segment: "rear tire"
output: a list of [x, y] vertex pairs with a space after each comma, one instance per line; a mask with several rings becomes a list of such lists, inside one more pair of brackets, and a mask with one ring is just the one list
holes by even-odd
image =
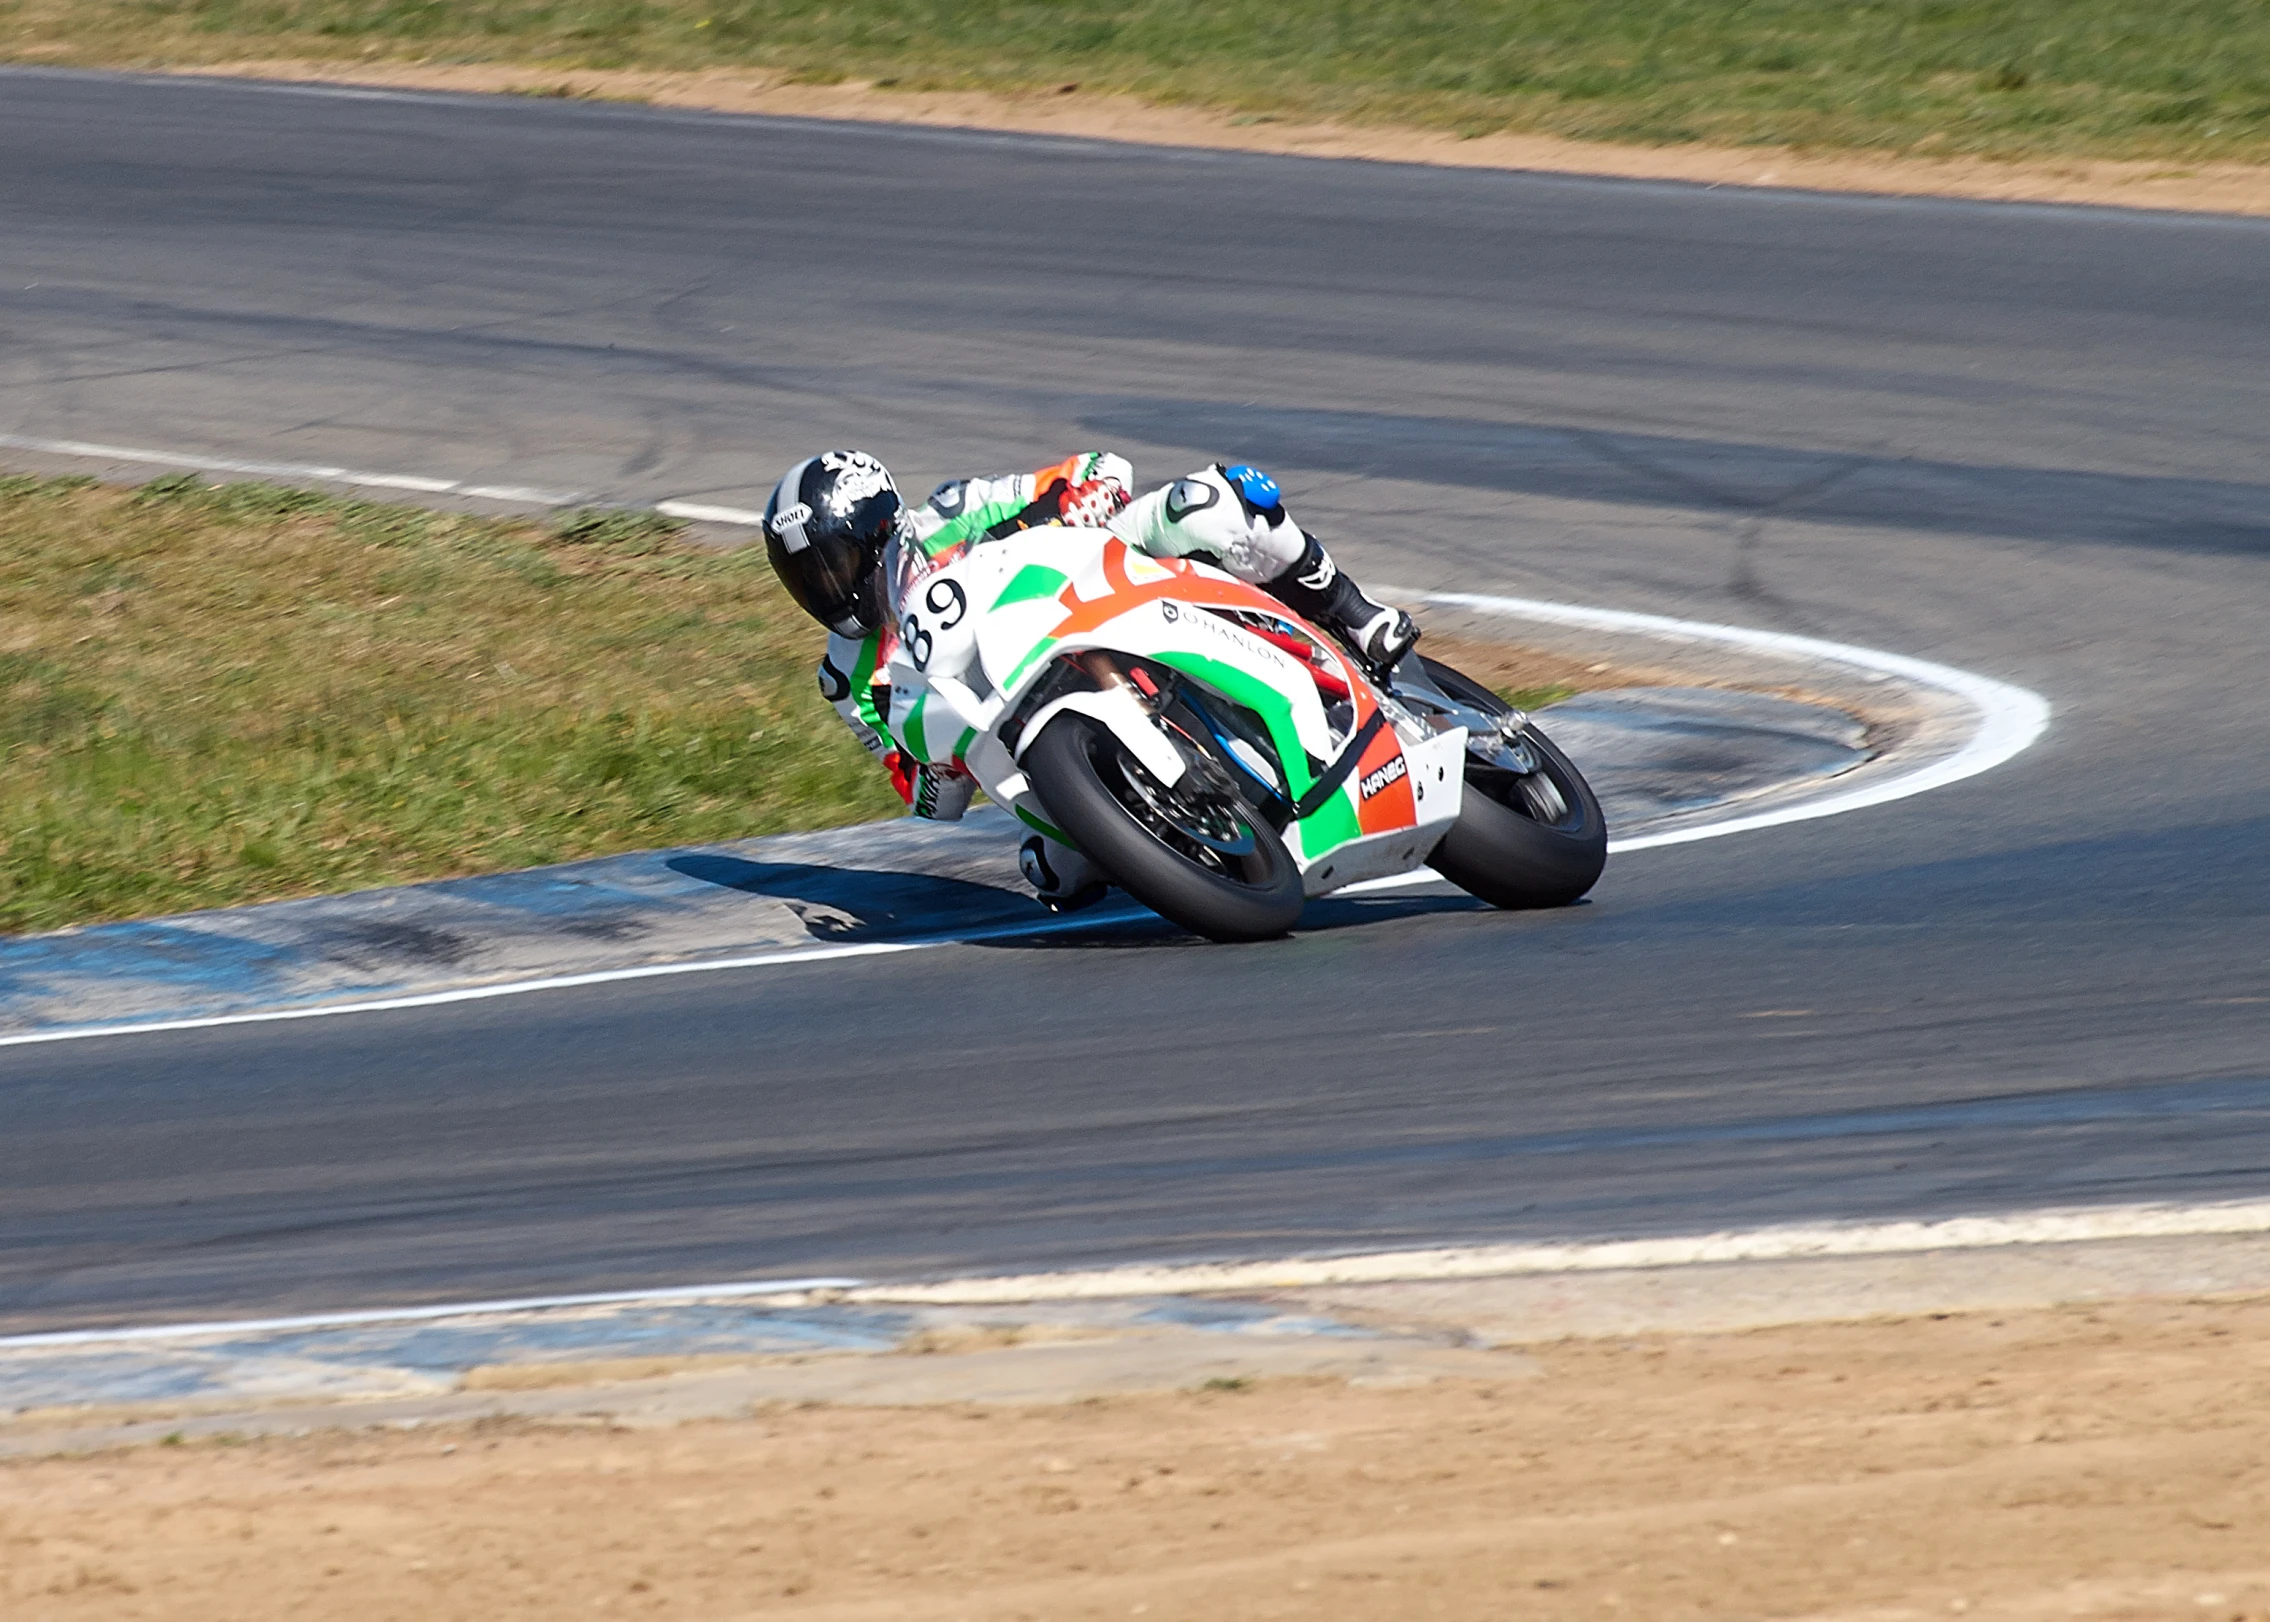
[[1198, 808], [1249, 849], [1224, 854], [1164, 824], [1141, 790], [1146, 786], [1130, 775], [1121, 747], [1107, 729], [1084, 715], [1066, 711], [1053, 719], [1024, 751], [1021, 764], [1036, 794], [1061, 829], [1124, 889], [1161, 915], [1206, 938], [1224, 942], [1266, 939], [1284, 935], [1299, 920], [1305, 898], [1299, 869], [1275, 832], [1233, 794]]
[[[1504, 909], [1563, 907], [1582, 897], [1599, 879], [1607, 858], [1607, 828], [1597, 798], [1571, 761], [1533, 724], [1520, 734], [1539, 758], [1541, 784], [1531, 784], [1506, 772], [1481, 769], [1469, 761], [1459, 817], [1428, 859], [1430, 866], [1466, 892]], [[1495, 717], [1511, 709], [1497, 694], [1429, 658], [1423, 662], [1428, 675], [1449, 695]]]

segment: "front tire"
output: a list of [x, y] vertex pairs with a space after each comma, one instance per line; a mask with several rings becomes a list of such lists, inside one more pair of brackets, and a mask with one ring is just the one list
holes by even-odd
[[1081, 850], [1138, 900], [1190, 931], [1221, 943], [1283, 936], [1298, 920], [1305, 900], [1300, 871], [1278, 836], [1235, 793], [1196, 797], [1176, 794], [1149, 779], [1102, 725], [1074, 711], [1053, 718], [1024, 752], [1021, 764], [1041, 803]]
[[[1459, 817], [1429, 858], [1429, 865], [1461, 889], [1496, 906], [1515, 910], [1569, 905], [1589, 891], [1606, 867], [1608, 829], [1595, 795], [1571, 761], [1533, 724], [1519, 734], [1538, 758], [1539, 771], [1523, 776], [1483, 767], [1469, 757]], [[1422, 661], [1428, 674], [1447, 695], [1493, 716], [1508, 714], [1510, 707], [1485, 687], [1430, 659]]]

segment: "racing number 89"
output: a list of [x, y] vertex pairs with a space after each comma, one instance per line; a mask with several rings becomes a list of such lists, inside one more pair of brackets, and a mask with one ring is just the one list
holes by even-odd
[[[960, 624], [967, 612], [967, 593], [957, 580], [946, 578], [933, 581], [923, 595], [923, 606], [933, 618], [934, 631], [945, 632]], [[923, 628], [919, 616], [910, 613], [902, 618], [900, 638], [916, 671], [926, 670], [934, 649], [933, 631]]]

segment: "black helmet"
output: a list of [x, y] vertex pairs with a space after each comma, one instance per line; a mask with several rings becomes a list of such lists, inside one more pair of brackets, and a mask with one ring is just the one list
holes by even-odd
[[780, 481], [766, 507], [763, 524], [770, 563], [792, 597], [819, 622], [840, 634], [857, 636], [876, 628], [883, 616], [878, 570], [884, 548], [898, 526], [903, 504], [888, 469], [872, 454], [837, 449], [798, 462]]

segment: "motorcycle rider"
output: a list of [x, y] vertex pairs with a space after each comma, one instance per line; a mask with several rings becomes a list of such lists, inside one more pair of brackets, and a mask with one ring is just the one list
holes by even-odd
[[[1420, 633], [1406, 612], [1371, 601], [1287, 512], [1274, 479], [1251, 466], [1214, 464], [1132, 500], [1132, 465], [1114, 453], [1084, 451], [1033, 473], [949, 480], [916, 508], [905, 505], [884, 463], [862, 450], [834, 450], [806, 458], [784, 474], [767, 504], [763, 525], [770, 562], [793, 598], [831, 633], [819, 670], [820, 688], [864, 746], [882, 761], [914, 815], [958, 821], [975, 793], [975, 780], [958, 762], [934, 767], [901, 752], [888, 728], [886, 663], [900, 595], [927, 573], [983, 542], [1038, 526], [1106, 527], [1137, 550], [1159, 557], [1197, 557], [1267, 591], [1300, 615], [1336, 634], [1374, 671], [1386, 671], [1411, 650]], [[1020, 848], [1020, 869], [1051, 910], [1069, 911], [1100, 899], [1107, 888], [1099, 871], [1077, 851], [1035, 832]]]

